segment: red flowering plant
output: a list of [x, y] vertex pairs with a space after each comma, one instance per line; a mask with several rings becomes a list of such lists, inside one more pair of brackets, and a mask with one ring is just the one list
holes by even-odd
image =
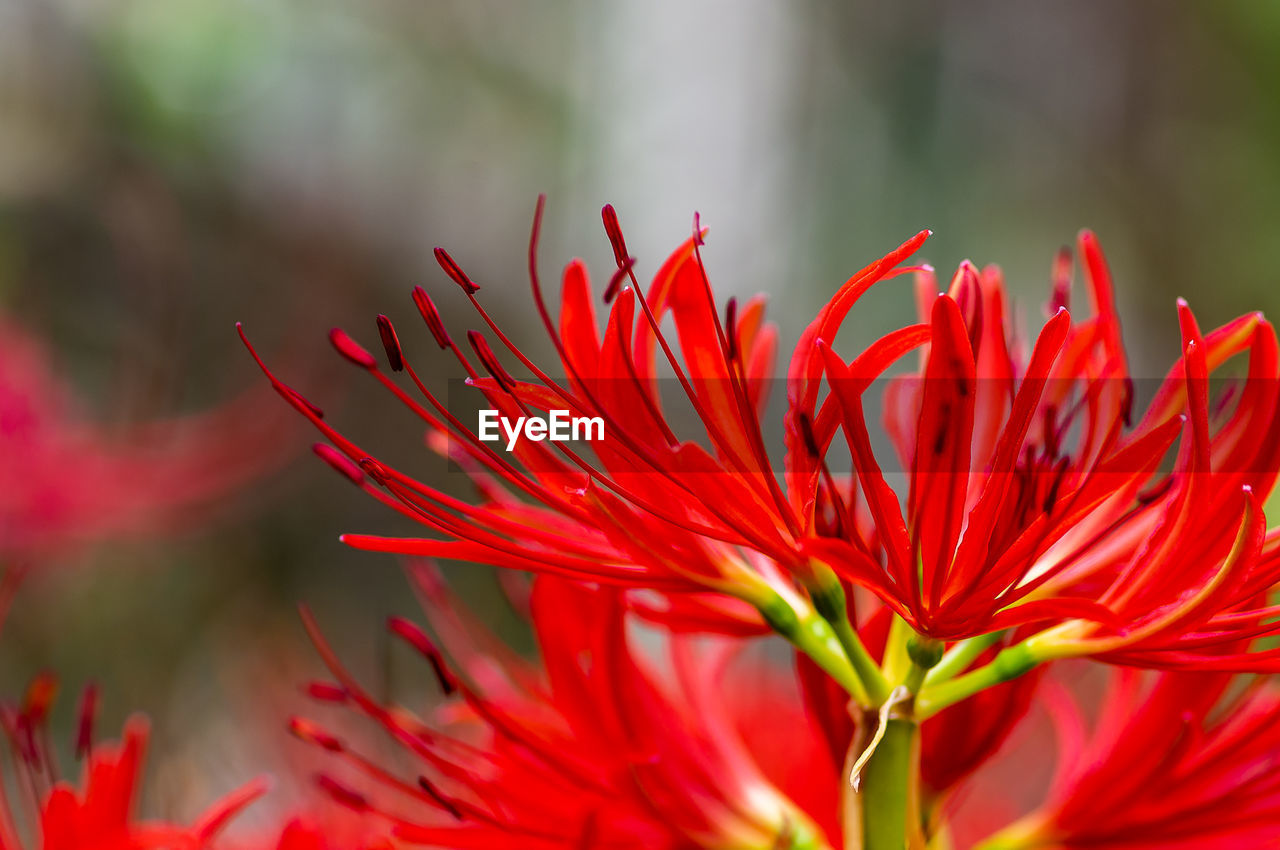
[[[672, 675], [665, 676], [637, 646], [617, 589], [543, 576], [533, 586], [528, 608], [544, 662], [537, 666], [507, 651], [458, 604], [428, 566], [418, 564], [411, 572], [437, 633], [457, 663], [457, 670], [418, 625], [393, 617], [389, 630], [423, 656], [449, 700], [425, 718], [402, 706], [383, 704], [346, 670], [308, 613], [305, 622], [334, 679], [310, 684], [308, 693], [321, 702], [348, 704], [382, 727], [414, 757], [407, 777], [382, 768], [335, 733], [303, 717], [291, 721], [294, 735], [333, 753], [371, 786], [360, 792], [327, 773], [318, 780], [344, 806], [385, 816], [406, 843], [448, 847], [827, 847], [836, 830], [834, 801], [825, 795], [836, 768], [822, 762], [820, 740], [785, 681], [774, 681], [761, 706], [726, 697], [744, 683], [735, 645], [723, 638], [707, 644], [688, 634], [672, 633], [664, 648]], [[798, 763], [795, 750], [762, 758], [739, 729], [752, 729], [762, 707], [773, 721], [790, 720], [786, 742], [805, 751]]]
[[[147, 850], [202, 850], [209, 847], [237, 813], [267, 791], [264, 779], [253, 780], [219, 800], [189, 825], [137, 817], [149, 732], [149, 723], [139, 714], [127, 720], [120, 742], [95, 741], [95, 719], [100, 699], [95, 685], [84, 688], [74, 740], [74, 753], [83, 766], [79, 783], [63, 777], [49, 728], [49, 716], [60, 686], [55, 675], [46, 672], [33, 677], [19, 702], [0, 701], [0, 727], [9, 749], [0, 751], [0, 845], [3, 850]], [[20, 584], [21, 574], [10, 568], [0, 580], [0, 627], [5, 621]]]
[[0, 564], [30, 565], [47, 563], [108, 540], [162, 537], [200, 524], [228, 501], [227, 495], [258, 479], [290, 455], [281, 450], [293, 430], [274, 417], [262, 418], [248, 415], [261, 407], [261, 392], [253, 390], [208, 411], [112, 428], [93, 420], [68, 383], [55, 371], [47, 345], [11, 317], [0, 317]]
[[[1140, 413], [1115, 310], [1110, 272], [1092, 234], [1078, 245], [1091, 304], [1071, 314], [1072, 257], [1066, 252], [1055, 262], [1048, 319], [1032, 341], [1018, 337], [999, 271], [963, 264], [941, 292], [928, 266], [903, 266], [929, 236], [924, 231], [848, 279], [804, 331], [786, 369], [785, 459], [775, 474], [761, 423], [777, 340], [760, 300], [717, 307], [701, 257], [702, 227], [641, 288], [613, 209], [603, 213], [617, 268], [603, 294], [610, 311], [601, 334], [584, 264], [575, 260], [564, 271], [558, 321], [544, 299], [536, 257], [540, 202], [528, 255], [534, 302], [566, 375], [559, 381], [520, 350], [483, 308], [480, 286], [441, 248], [435, 256], [487, 329], [468, 332], [469, 356], [450, 335], [430, 296], [416, 288], [412, 298], [437, 346], [455, 360], [511, 439], [503, 451], [430, 391], [385, 315], [376, 322], [390, 371], [341, 329], [329, 336], [340, 355], [366, 371], [426, 424], [428, 445], [467, 470], [479, 497], [462, 499], [383, 462], [327, 422], [318, 408], [260, 364], [279, 393], [328, 438], [315, 452], [364, 491], [432, 532], [417, 539], [348, 534], [342, 540], [360, 549], [480, 563], [536, 573], [534, 616], [545, 668], [482, 664], [483, 683], [454, 674], [424, 634], [400, 622], [395, 630], [428, 655], [446, 692], [459, 691], [478, 740], [461, 738], [367, 694], [308, 623], [337, 682], [316, 692], [360, 708], [424, 765], [416, 785], [349, 751], [337, 735], [297, 720], [295, 733], [345, 757], [396, 802], [325, 781], [347, 806], [384, 812], [405, 839], [455, 846], [527, 845], [944, 848], [958, 788], [993, 755], [1034, 698], [1056, 699], [1031, 672], [1052, 659], [1079, 657], [1162, 671], [1270, 672], [1280, 659], [1265, 639], [1280, 630], [1268, 596], [1280, 573], [1261, 507], [1280, 466], [1280, 349], [1272, 326], [1256, 313], [1204, 333], [1183, 301], [1177, 307], [1183, 351]], [[791, 642], [799, 657], [793, 692], [810, 721], [787, 729], [736, 719], [720, 668], [692, 648], [696, 632], [742, 642], [772, 630]], [[871, 285], [914, 273], [921, 320], [883, 335], [847, 361], [834, 347], [842, 323]], [[601, 426], [601, 440], [562, 442], [520, 424], [561, 410]], [[864, 399], [882, 385], [887, 435], [906, 485], [896, 491], [874, 440]], [[672, 648], [674, 682], [666, 681], [633, 646], [638, 621], [658, 628]], [[679, 438], [658, 380], [667, 373], [701, 426], [698, 438]], [[799, 787], [783, 781], [765, 739], [778, 739], [809, 768]], [[1237, 355], [1248, 362], [1244, 376], [1211, 399], [1210, 382]], [[839, 475], [837, 438], [847, 447], [853, 472]], [[465, 674], [476, 656], [449, 640]], [[517, 361], [527, 378], [517, 378], [503, 361]]]

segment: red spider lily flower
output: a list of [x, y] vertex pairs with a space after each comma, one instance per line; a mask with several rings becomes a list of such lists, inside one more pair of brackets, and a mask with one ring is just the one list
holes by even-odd
[[259, 477], [289, 455], [281, 450], [281, 437], [289, 430], [276, 420], [246, 428], [245, 422], [259, 421], [260, 400], [256, 392], [205, 413], [139, 424], [114, 432], [83, 417], [70, 389], [53, 372], [44, 346], [10, 319], [0, 317], [0, 561], [26, 563], [46, 561], [102, 539], [172, 534], [206, 517], [217, 498]]
[[[532, 617], [544, 664], [540, 669], [502, 649], [490, 635], [476, 634], [468, 618], [431, 577], [416, 573], [438, 632], [456, 652], [457, 672], [416, 625], [395, 618], [390, 629], [428, 659], [445, 694], [457, 694], [461, 701], [445, 703], [431, 723], [398, 706], [386, 706], [368, 694], [343, 667], [308, 617], [308, 628], [337, 683], [313, 684], [310, 692], [319, 699], [347, 703], [380, 725], [415, 760], [417, 776], [406, 777], [384, 769], [326, 729], [298, 717], [291, 725], [297, 736], [335, 754], [366, 779], [364, 790], [325, 775], [320, 782], [339, 802], [358, 811], [376, 811], [395, 826], [395, 835], [411, 843], [469, 848], [544, 847], [692, 848], [697, 847], [830, 848], [836, 800], [831, 796], [822, 828], [766, 776], [746, 740], [774, 735], [779, 714], [772, 713], [767, 726], [742, 733], [734, 702], [721, 699], [729, 656], [722, 645], [711, 651], [678, 634], [670, 637], [671, 677], [660, 676], [634, 647], [617, 590], [539, 576], [531, 598]], [[793, 749], [790, 771], [781, 769], [778, 758], [768, 759], [769, 768], [799, 796], [816, 798], [830, 788], [817, 783], [835, 772], [798, 771]], [[816, 730], [801, 737], [811, 743], [819, 741]], [[804, 716], [790, 712], [804, 730]]]
[[1102, 850], [1157, 848], [1169, 850], [1232, 850], [1244, 847], [1270, 847], [1280, 843], [1280, 778], [1274, 768], [1280, 756], [1280, 692], [1264, 681], [1240, 689], [1229, 675], [1179, 672], [1153, 675], [1122, 669], [1114, 674], [1090, 733], [1071, 694], [1061, 686], [1045, 695], [1058, 730], [1058, 768], [1047, 802], [1035, 812], [980, 845], [981, 850], [1096, 848]]
[[[931, 274], [921, 273], [923, 323], [886, 336], [848, 364], [827, 345], [833, 319], [824, 312], [805, 335], [821, 364], [792, 377], [793, 415], [809, 415], [820, 448], [842, 429], [853, 457], [868, 521], [807, 543], [807, 551], [876, 594], [919, 633], [954, 641], [1032, 623], [1068, 622], [1039, 638], [1038, 658], [1089, 652], [1123, 663], [1153, 666], [1274, 667], [1280, 657], [1273, 651], [1223, 657], [1219, 647], [1278, 630], [1264, 594], [1280, 577], [1280, 562], [1264, 557], [1261, 500], [1273, 488], [1280, 463], [1280, 355], [1273, 327], [1256, 313], [1203, 334], [1184, 301], [1177, 305], [1184, 350], [1135, 426], [1129, 427], [1134, 395], [1105, 261], [1092, 234], [1079, 239], [1094, 315], [1083, 322], [1069, 316], [1070, 255], [1057, 261], [1051, 316], [1025, 355], [1011, 329], [1000, 271], [962, 265], [946, 291], [938, 295]], [[886, 424], [908, 478], [904, 510], [871, 446], [862, 396], [889, 364], [912, 349], [920, 349], [921, 369], [891, 381], [886, 392]], [[1209, 377], [1234, 355], [1248, 355], [1247, 376], [1211, 404]], [[792, 477], [814, 477], [813, 460], [793, 451]], [[818, 410], [815, 372], [824, 368], [833, 392]], [[1160, 466], [1181, 434], [1172, 471]], [[854, 504], [852, 487], [842, 500]]]
[[[764, 630], [759, 614], [741, 599], [763, 608], [779, 593], [793, 597], [792, 576], [809, 577], [813, 571], [801, 543], [811, 530], [819, 476], [800, 481], [801, 492], [783, 492], [764, 444], [760, 419], [777, 344], [760, 299], [718, 310], [700, 256], [703, 231], [695, 224], [695, 234], [662, 264], [646, 292], [641, 289], [611, 206], [603, 214], [619, 268], [603, 294], [612, 305], [601, 334], [585, 265], [575, 259], [564, 271], [558, 321], [544, 302], [535, 256], [541, 199], [528, 258], [534, 301], [567, 377], [559, 382], [527, 357], [495, 324], [480, 302], [481, 289], [443, 249], [436, 249], [440, 265], [474, 307], [495, 343], [476, 330], [466, 336], [475, 358], [467, 356], [446, 329], [431, 298], [419, 288], [412, 296], [437, 344], [454, 357], [489, 407], [510, 419], [562, 409], [603, 423], [604, 439], [590, 443], [590, 454], [563, 443], [522, 440], [508, 453], [482, 440], [427, 389], [404, 352], [389, 319], [378, 317], [379, 332], [392, 371], [403, 369], [421, 396], [411, 395], [385, 373], [375, 357], [338, 329], [330, 338], [343, 357], [366, 370], [426, 423], [432, 444], [468, 471], [482, 495], [479, 504], [462, 501], [381, 462], [324, 421], [317, 409], [263, 367], [279, 392], [333, 443], [316, 450], [330, 464], [384, 503], [427, 526], [440, 537], [404, 540], [347, 533], [342, 540], [361, 549], [479, 562], [575, 579], [663, 591], [667, 595], [637, 602], [648, 615], [674, 627], [749, 633]], [[672, 372], [683, 403], [694, 411], [702, 432], [698, 441], [678, 438], [659, 392], [659, 374]], [[922, 233], [853, 277], [838, 299], [887, 276], [925, 240]], [[809, 421], [790, 417], [791, 443], [804, 445]], [[518, 380], [501, 361], [515, 359], [535, 380]], [[674, 322], [675, 340], [660, 328], [668, 315]], [[707, 592], [726, 592], [738, 599], [715, 598]]]
[[97, 698], [95, 689], [86, 690], [76, 750], [85, 761], [83, 778], [78, 786], [60, 778], [48, 741], [46, 720], [58, 683], [46, 674], [33, 681], [20, 707], [3, 707], [0, 716], [13, 753], [13, 767], [17, 777], [16, 794], [0, 793], [0, 847], [16, 850], [26, 846], [48, 850], [150, 850], [163, 847], [172, 850], [200, 850], [207, 847], [236, 814], [266, 790], [262, 780], [249, 783], [212, 806], [189, 827], [166, 822], [137, 820], [135, 813], [148, 737], [148, 724], [139, 716], [127, 721], [121, 742], [92, 742], [92, 718]]

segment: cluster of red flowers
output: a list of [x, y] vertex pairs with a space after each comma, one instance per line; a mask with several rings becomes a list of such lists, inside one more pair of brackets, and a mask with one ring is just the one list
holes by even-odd
[[[1280, 533], [1268, 533], [1262, 507], [1280, 472], [1280, 342], [1260, 313], [1205, 333], [1182, 300], [1176, 306], [1182, 353], [1149, 394], [1130, 374], [1107, 265], [1092, 233], [1078, 240], [1088, 307], [1073, 305], [1074, 255], [1066, 250], [1053, 263], [1046, 321], [1033, 339], [1020, 336], [999, 270], [963, 264], [943, 287], [929, 266], [908, 264], [930, 235], [923, 231], [846, 281], [803, 332], [785, 371], [784, 455], [775, 463], [763, 437], [778, 337], [760, 299], [717, 306], [702, 260], [702, 226], [642, 286], [612, 207], [602, 214], [617, 266], [603, 290], [604, 322], [582, 261], [564, 269], [558, 317], [545, 300], [537, 259], [540, 201], [528, 255], [534, 305], [560, 360], [553, 370], [533, 362], [484, 309], [481, 288], [443, 248], [435, 256], [481, 323], [459, 346], [424, 289], [411, 295], [433, 343], [458, 365], [482, 406], [509, 421], [564, 412], [604, 424], [602, 440], [516, 439], [504, 448], [467, 425], [413, 365], [390, 318], [376, 318], [386, 364], [340, 329], [331, 343], [423, 422], [426, 446], [463, 470], [475, 488], [471, 499], [378, 460], [258, 360], [277, 392], [327, 438], [314, 451], [345, 478], [429, 533], [419, 538], [345, 534], [352, 547], [402, 555], [433, 632], [396, 617], [388, 629], [420, 655], [441, 693], [424, 712], [376, 696], [343, 663], [307, 610], [302, 617], [330, 675], [306, 687], [316, 702], [350, 709], [384, 733], [400, 756], [385, 761], [353, 740], [352, 730], [294, 717], [292, 734], [333, 757], [317, 781], [333, 808], [361, 824], [343, 846], [487, 848], [866, 848], [1251, 848], [1280, 842], [1280, 696], [1260, 675], [1280, 669], [1280, 609], [1269, 598], [1280, 577]], [[130, 726], [122, 749], [94, 749], [85, 797], [33, 781], [45, 848], [82, 847], [77, 816], [120, 846], [201, 846], [257, 788], [238, 793], [188, 830], [128, 822], [142, 733]], [[505, 585], [516, 609], [526, 612], [542, 656], [536, 664], [503, 647], [450, 593], [433, 561], [473, 562], [533, 575]], [[872, 285], [912, 276], [920, 320], [887, 333], [851, 357], [837, 352], [841, 324]], [[53, 779], [35, 742], [46, 701], [32, 698], [5, 718], [17, 760], [35, 780]], [[267, 840], [290, 850], [328, 846], [324, 812]], [[1057, 730], [1056, 771], [1037, 780], [1026, 767], [1053, 760], [1049, 736], [1009, 737], [1048, 718]], [[1091, 658], [1105, 683], [1061, 673], [1067, 658]], [[677, 408], [692, 412], [698, 433], [680, 437]], [[17, 847], [17, 828], [0, 822], [0, 845]], [[783, 637], [793, 650], [783, 665], [768, 635]], [[872, 389], [882, 402], [883, 423], [871, 423]]]
[[[403, 840], [444, 846], [899, 847], [1240, 846], [1277, 833], [1279, 797], [1260, 769], [1280, 758], [1275, 736], [1262, 733], [1277, 704], [1263, 684], [1233, 692], [1231, 675], [1272, 672], [1280, 657], [1266, 639], [1280, 630], [1269, 593], [1280, 578], [1280, 536], [1267, 534], [1262, 507], [1280, 468], [1280, 347], [1271, 324], [1253, 313], [1206, 334], [1179, 300], [1182, 353], [1140, 410], [1104, 256], [1090, 232], [1077, 248], [1090, 304], [1072, 315], [1073, 255], [1064, 251], [1054, 262], [1046, 323], [1032, 340], [1018, 336], [999, 270], [963, 264], [943, 288], [928, 266], [904, 266], [929, 236], [922, 232], [845, 282], [802, 334], [786, 371], [785, 454], [777, 475], [761, 435], [777, 340], [760, 300], [717, 308], [702, 260], [700, 226], [642, 288], [612, 207], [602, 215], [618, 266], [606, 288], [603, 332], [583, 263], [565, 267], [557, 321], [543, 296], [533, 232], [528, 261], [535, 305], [560, 359], [561, 381], [527, 357], [488, 315], [477, 283], [441, 248], [435, 256], [483, 323], [460, 348], [423, 289], [412, 297], [436, 345], [458, 363], [484, 406], [512, 419], [563, 410], [604, 422], [605, 439], [588, 444], [514, 440], [508, 453], [484, 440], [427, 387], [385, 315], [376, 322], [390, 371], [342, 330], [330, 334], [335, 347], [423, 420], [429, 445], [468, 472], [478, 497], [468, 501], [385, 463], [326, 422], [315, 407], [264, 369], [282, 395], [328, 439], [315, 451], [357, 486], [433, 533], [417, 539], [346, 534], [347, 544], [379, 552], [481, 563], [535, 573], [530, 614], [544, 659], [540, 670], [495, 649], [415, 566], [432, 621], [457, 669], [420, 629], [398, 620], [392, 629], [424, 653], [450, 701], [430, 719], [370, 697], [309, 624], [336, 681], [312, 687], [316, 697], [357, 707], [414, 756], [414, 777], [381, 770], [335, 735], [299, 718], [293, 730], [371, 776], [363, 791], [325, 779], [347, 806], [380, 813]], [[1010, 733], [1035, 706], [1048, 707], [1064, 730], [1057, 781], [1040, 808], [982, 843], [976, 825], [1032, 807], [1023, 787], [983, 803], [980, 778]], [[889, 332], [849, 359], [835, 351], [840, 326], [869, 287], [904, 273], [914, 275], [920, 322]], [[1068, 690], [1043, 665], [1073, 656], [1166, 673], [1122, 673], [1089, 734]], [[755, 637], [773, 631], [797, 650], [792, 685], [746, 660]], [[892, 461], [877, 453], [865, 401], [880, 386]], [[679, 438], [664, 384], [695, 414], [700, 434]], [[639, 648], [646, 636], [664, 647], [666, 665]], [[853, 462], [850, 475], [837, 470], [841, 443]], [[890, 464], [905, 472], [905, 487], [893, 488]]]

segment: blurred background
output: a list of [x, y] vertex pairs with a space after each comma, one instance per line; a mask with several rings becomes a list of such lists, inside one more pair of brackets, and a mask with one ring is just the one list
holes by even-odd
[[[617, 206], [632, 251], [648, 273], [690, 232], [695, 210], [711, 230], [704, 256], [720, 295], [769, 292], [787, 352], [803, 324], [846, 276], [924, 226], [936, 230], [924, 256], [946, 274], [960, 259], [1001, 263], [1028, 322], [1038, 322], [1053, 253], [1084, 225], [1097, 230], [1113, 264], [1136, 373], [1155, 377], [1178, 354], [1174, 297], [1186, 296], [1206, 327], [1259, 307], [1280, 315], [1280, 5], [1254, 2], [833, 3], [748, 0], [505, 3], [494, 0], [0, 0], [0, 308], [8, 335], [25, 335], [48, 369], [33, 383], [59, 398], [47, 407], [104, 446], [151, 445], [149, 426], [174, 416], [201, 417], [198, 440], [172, 439], [153, 462], [199, 483], [234, 461], [238, 473], [212, 483], [171, 519], [165, 493], [151, 492], [161, 524], [14, 555], [30, 572], [0, 639], [0, 692], [13, 699], [36, 670], [57, 669], [69, 693], [90, 679], [103, 684], [104, 732], [137, 707], [156, 723], [156, 808], [179, 817], [262, 768], [279, 768], [298, 756], [278, 725], [295, 700], [293, 683], [320, 670], [297, 623], [296, 602], [307, 600], [353, 667], [400, 691], [427, 686], [420, 670], [381, 639], [383, 617], [416, 607], [396, 561], [342, 548], [338, 533], [409, 530], [309, 456], [310, 435], [269, 392], [233, 331], [237, 320], [283, 375], [353, 435], [432, 475], [413, 417], [334, 357], [323, 334], [338, 323], [372, 344], [376, 312], [398, 318], [405, 347], [432, 379], [435, 350], [407, 300], [412, 285], [426, 285], [456, 329], [473, 322], [430, 257], [443, 244], [486, 290], [488, 308], [535, 353], [547, 351], [528, 307], [523, 258], [536, 194], [550, 196], [542, 252], [545, 275], [579, 254], [606, 280], [612, 258], [598, 219], [602, 202]], [[486, 570], [453, 566], [448, 575], [508, 640], [529, 647]], [[871, 334], [912, 315], [908, 291], [885, 286], [851, 320], [850, 335]], [[30, 445], [0, 444], [6, 488], [30, 479]], [[118, 501], [109, 486], [140, 488], [127, 467], [109, 478], [102, 511]], [[69, 734], [75, 699], [66, 692], [56, 714]], [[3, 346], [10, 389], [24, 360]]]

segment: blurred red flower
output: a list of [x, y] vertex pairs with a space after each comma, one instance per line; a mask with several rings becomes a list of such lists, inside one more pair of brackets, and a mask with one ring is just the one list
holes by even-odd
[[111, 429], [89, 420], [69, 386], [53, 371], [45, 345], [11, 319], [0, 317], [0, 562], [29, 564], [67, 555], [81, 547], [108, 539], [169, 535], [200, 523], [216, 510], [226, 510], [226, 495], [273, 469], [289, 456], [284, 439], [292, 430], [274, 416], [261, 417], [261, 395], [254, 390], [212, 411]]
[[92, 742], [92, 718], [96, 703], [96, 690], [86, 690], [76, 750], [84, 762], [83, 777], [78, 785], [61, 778], [49, 740], [46, 718], [58, 685], [52, 676], [42, 674], [33, 681], [20, 707], [6, 706], [0, 711], [0, 719], [12, 750], [12, 764], [17, 780], [11, 791], [0, 792], [0, 848], [19, 850], [25, 846], [47, 850], [138, 850], [162, 847], [172, 850], [199, 850], [206, 847], [237, 812], [265, 792], [265, 783], [259, 779], [226, 796], [187, 827], [164, 821], [139, 820], [136, 811], [148, 738], [148, 723], [139, 716], [126, 722], [122, 742]]
[[1086, 720], [1075, 696], [1061, 684], [1044, 690], [1042, 702], [1051, 713], [1058, 731], [1057, 770], [1048, 800], [1033, 813], [978, 846], [982, 850], [1097, 848], [1101, 850], [1230, 850], [1276, 846], [1280, 841], [1280, 777], [1274, 768], [1280, 759], [1280, 693], [1269, 682], [1257, 681], [1243, 686], [1230, 675], [1174, 672], [1155, 675], [1122, 669], [1112, 673], [1109, 686], [1098, 702], [1100, 713], [1092, 722]]
[[816, 848], [836, 846], [835, 767], [827, 761], [819, 733], [800, 708], [793, 683], [768, 678], [762, 669], [735, 670], [733, 647], [722, 642], [704, 645], [679, 634], [666, 638], [671, 676], [662, 675], [637, 647], [616, 592], [543, 576], [535, 582], [530, 608], [542, 658], [541, 668], [521, 660], [477, 626], [435, 579], [420, 570], [414, 572], [429, 604], [429, 617], [458, 662], [457, 672], [416, 625], [393, 618], [390, 630], [423, 654], [435, 670], [444, 692], [462, 699], [442, 704], [429, 721], [373, 697], [345, 670], [308, 616], [307, 625], [336, 682], [312, 684], [311, 693], [323, 701], [347, 703], [380, 725], [412, 759], [417, 776], [383, 769], [336, 735], [309, 720], [295, 717], [291, 728], [297, 736], [338, 756], [365, 784], [361, 789], [325, 773], [318, 781], [338, 802], [358, 811], [376, 811], [395, 825], [395, 835], [410, 842], [455, 847], [771, 847]]

